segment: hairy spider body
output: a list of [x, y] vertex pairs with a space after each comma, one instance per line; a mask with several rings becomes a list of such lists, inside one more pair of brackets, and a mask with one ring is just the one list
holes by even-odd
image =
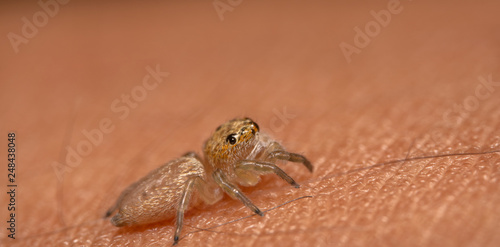
[[192, 192], [196, 191], [200, 198], [208, 204], [212, 204], [223, 198], [220, 189], [232, 197], [239, 200], [256, 214], [263, 215], [260, 209], [238, 189], [237, 184], [244, 186], [252, 186], [259, 182], [261, 174], [274, 173], [296, 188], [300, 187], [295, 181], [275, 164], [278, 160], [299, 162], [305, 165], [308, 170], [312, 172], [313, 168], [310, 162], [302, 155], [285, 151], [281, 145], [266, 134], [259, 132], [259, 126], [249, 118], [230, 120], [218, 127], [215, 132], [206, 142], [204, 146], [204, 160], [191, 152], [158, 168], [124, 190], [116, 201], [115, 205], [108, 210], [105, 217], [109, 216], [118, 211], [111, 219], [112, 224], [119, 227], [152, 223], [168, 219], [176, 215], [176, 229], [174, 235], [174, 245], [178, 242], [183, 222], [184, 212], [188, 207]]

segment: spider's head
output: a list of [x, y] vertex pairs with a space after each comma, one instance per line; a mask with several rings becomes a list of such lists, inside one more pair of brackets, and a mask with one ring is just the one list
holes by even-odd
[[223, 124], [217, 128], [215, 133], [214, 133], [213, 137], [217, 138], [217, 142], [223, 142], [228, 149], [242, 143], [247, 142], [254, 137], [259, 130], [259, 126], [253, 121], [249, 118], [244, 118], [242, 119], [235, 119], [227, 122]]
[[230, 161], [236, 159], [252, 150], [255, 143], [255, 138], [259, 130], [259, 125], [249, 118], [241, 118], [239, 119], [234, 119], [223, 124], [218, 127], [213, 135], [209, 138], [205, 144], [204, 151], [206, 157], [213, 162], [219, 162]]

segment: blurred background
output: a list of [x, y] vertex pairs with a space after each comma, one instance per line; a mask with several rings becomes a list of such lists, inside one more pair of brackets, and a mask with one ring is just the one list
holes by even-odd
[[[8, 239], [5, 227], [0, 227], [2, 245], [64, 245], [164, 245], [172, 242], [172, 222], [161, 223], [136, 229], [118, 229], [100, 218], [125, 187], [161, 164], [192, 150], [201, 153], [202, 144], [219, 124], [236, 117], [250, 117], [291, 151], [306, 155], [315, 165], [314, 174], [308, 174], [303, 167], [289, 164], [283, 168], [304, 187], [294, 191], [273, 175], [266, 176], [258, 186], [244, 189], [256, 204], [266, 209], [304, 195], [314, 197], [268, 214], [263, 218], [231, 224], [217, 232], [186, 233], [196, 230], [186, 226], [181, 245], [238, 246], [276, 245], [303, 246], [400, 246], [494, 246], [500, 239], [499, 154], [422, 160], [335, 177], [341, 172], [405, 157], [467, 152], [482, 152], [500, 149], [500, 92], [499, 3], [495, 1], [256, 1], [234, 0], [195, 1], [111, 1], [41, 0], [19, 2], [9, 1], [0, 3], [0, 99], [1, 133], [6, 143], [9, 131], [17, 134], [18, 211], [17, 240]], [[195, 210], [186, 216], [186, 225], [203, 228], [249, 215], [241, 204], [226, 197], [217, 205]], [[7, 197], [2, 196], [1, 221], [8, 221]], [[1, 185], [8, 185], [6, 169], [2, 168]], [[7, 148], [1, 148], [0, 157], [7, 157]]]

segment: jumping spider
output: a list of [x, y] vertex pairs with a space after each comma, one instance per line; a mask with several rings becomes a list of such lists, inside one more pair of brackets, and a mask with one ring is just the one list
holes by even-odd
[[281, 145], [267, 135], [259, 132], [259, 126], [249, 118], [230, 120], [218, 127], [215, 132], [206, 142], [204, 146], [204, 159], [191, 152], [156, 169], [123, 191], [114, 205], [107, 212], [105, 217], [109, 217], [117, 210], [119, 211], [111, 219], [112, 224], [119, 227], [144, 224], [162, 221], [171, 218], [176, 214], [176, 228], [174, 236], [174, 246], [178, 242], [183, 223], [184, 212], [188, 207], [192, 192], [196, 191], [200, 198], [208, 204], [212, 204], [223, 198], [219, 188], [232, 197], [239, 200], [246, 206], [258, 215], [263, 216], [263, 212], [256, 206], [240, 190], [236, 184], [244, 186], [252, 186], [259, 182], [261, 174], [274, 173], [296, 188], [300, 187], [294, 180], [274, 163], [279, 160], [302, 163], [311, 173], [314, 166], [302, 155], [285, 151]]

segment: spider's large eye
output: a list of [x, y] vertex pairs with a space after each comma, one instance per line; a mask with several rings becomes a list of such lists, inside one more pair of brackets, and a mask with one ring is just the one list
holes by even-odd
[[230, 143], [230, 144], [234, 144], [238, 141], [237, 140], [235, 136], [235, 134], [231, 134], [227, 136], [226, 141]]

